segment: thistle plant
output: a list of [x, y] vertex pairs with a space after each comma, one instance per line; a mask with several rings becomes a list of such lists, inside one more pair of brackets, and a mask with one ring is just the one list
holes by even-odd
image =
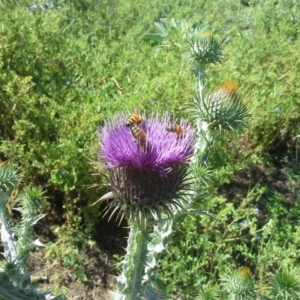
[[295, 299], [300, 299], [300, 277], [299, 270], [298, 270], [294, 268], [289, 268], [285, 267], [277, 272], [274, 276], [272, 280], [271, 287], [271, 292], [274, 297], [274, 300]]
[[[249, 299], [278, 300], [293, 300], [300, 299], [300, 284], [299, 269], [284, 266], [273, 275], [272, 275], [270, 283], [269, 281], [264, 289], [269, 295], [259, 293], [259, 288], [255, 286], [254, 280], [249, 268], [244, 266], [238, 270], [232, 271], [225, 275], [221, 276], [223, 290], [220, 294], [221, 298], [224, 299], [238, 300]], [[196, 300], [209, 299], [217, 299], [215, 298], [209, 298], [212, 293], [212, 289], [205, 288], [201, 290]], [[215, 289], [214, 287], [214, 292], [218, 292]]]
[[216, 288], [217, 287], [208, 287], [204, 286], [206, 287], [201, 287], [201, 288], [197, 296], [196, 295], [196, 300], [211, 300], [220, 299], [219, 294]]
[[[196, 85], [193, 109], [188, 110], [192, 123], [182, 120], [176, 123], [166, 111], [161, 117], [157, 115], [139, 117], [139, 123], [129, 122], [126, 115], [120, 115], [106, 122], [99, 132], [100, 145], [99, 158], [107, 172], [103, 174], [107, 179], [108, 183], [103, 185], [109, 190], [99, 201], [110, 200], [106, 209], [108, 214], [115, 215], [121, 219], [126, 218], [130, 227], [130, 232], [125, 257], [122, 263], [122, 273], [117, 279], [118, 290], [112, 294], [114, 299], [162, 299], [167, 298], [158, 277], [157, 266], [161, 255], [166, 248], [168, 240], [173, 230], [174, 226], [188, 214], [198, 213], [210, 215], [204, 211], [191, 208], [194, 200], [200, 198], [204, 190], [204, 183], [208, 175], [207, 166], [207, 157], [211, 146], [220, 133], [227, 131], [242, 131], [245, 127], [244, 123], [250, 116], [249, 112], [243, 103], [238, 99], [235, 84], [225, 84], [216, 92], [212, 94], [207, 93], [205, 89], [205, 73], [207, 64], [221, 62], [223, 58], [223, 46], [225, 40], [217, 41], [210, 30], [206, 27], [190, 27], [186, 21], [176, 22], [172, 19], [170, 24], [165, 20], [155, 26], [161, 30], [161, 40], [163, 46], [177, 44], [172, 42], [172, 37], [182, 35], [178, 43], [184, 42], [187, 50], [185, 57], [189, 59], [191, 72], [195, 75]], [[157, 39], [157, 35], [150, 35], [146, 37]]]
[[[155, 255], [164, 248], [164, 236], [160, 236], [158, 241], [156, 234], [161, 225], [159, 221], [166, 216], [171, 218], [176, 210], [182, 209], [183, 196], [190, 191], [191, 179], [188, 172], [189, 160], [193, 152], [194, 138], [194, 131], [188, 122], [181, 120], [180, 125], [184, 130], [182, 137], [174, 132], [169, 132], [165, 129], [174, 122], [168, 113], [163, 113], [162, 117], [153, 114], [148, 118], [144, 116], [144, 123], [139, 127], [139, 131], [146, 134], [145, 145], [141, 143], [141, 138], [132, 134], [132, 130], [126, 126], [126, 115], [121, 115], [105, 123], [104, 127], [100, 129], [100, 148], [99, 159], [108, 172], [107, 178], [109, 183], [104, 186], [111, 191], [100, 199], [114, 198], [107, 206], [107, 210], [117, 214], [120, 219], [126, 217], [130, 226], [130, 232], [126, 256], [123, 262], [123, 272], [118, 278], [118, 293], [114, 294], [115, 299], [139, 299], [150, 294], [156, 295], [155, 299], [159, 299], [162, 295], [156, 290], [158, 285], [155, 277], [149, 270], [156, 265]], [[168, 228], [163, 228], [164, 233], [168, 232]]]
[[3, 255], [5, 260], [0, 263], [0, 299], [12, 300], [53, 299], [63, 299], [60, 297], [55, 297], [48, 293], [37, 292], [31, 285], [30, 277], [33, 273], [27, 271], [26, 264], [31, 250], [38, 246], [43, 246], [39, 240], [31, 241], [31, 235], [33, 226], [46, 215], [40, 213], [43, 209], [45, 205], [45, 199], [43, 191], [39, 188], [30, 188], [26, 187], [21, 191], [19, 195], [15, 200], [19, 207], [15, 208], [21, 215], [21, 220], [19, 224], [15, 225], [11, 222], [6, 208], [6, 204], [13, 191], [20, 187], [21, 175], [14, 169], [0, 164], [0, 212], [1, 240], [4, 250]]
[[226, 39], [219, 41], [215, 38], [212, 31], [206, 26], [202, 26], [200, 27], [195, 27], [187, 37], [186, 46], [186, 52], [184, 57], [189, 60], [190, 69], [193, 73], [196, 79], [196, 91], [201, 94], [205, 86], [205, 81], [206, 69], [209, 64], [214, 64], [221, 63], [224, 56], [223, 51], [223, 47], [226, 41]]
[[[206, 163], [210, 149], [219, 136], [220, 136], [227, 132], [231, 132], [242, 133], [246, 127], [246, 122], [250, 116], [249, 110], [239, 98], [237, 94], [237, 84], [230, 80], [223, 83], [221, 87], [215, 92], [211, 94], [206, 94], [205, 90], [201, 89], [197, 91], [194, 97], [194, 107], [187, 110], [189, 111], [197, 129], [198, 141], [205, 141], [196, 144], [195, 154], [194, 158], [195, 162], [198, 167]], [[198, 86], [202, 86], [200, 82]]]
[[251, 275], [250, 270], [246, 267], [244, 267], [239, 270], [234, 271], [225, 275], [222, 280], [222, 285], [223, 283], [224, 290], [228, 295], [230, 300], [241, 300], [246, 299], [253, 300], [257, 299], [257, 295], [256, 290], [254, 283], [254, 281]]

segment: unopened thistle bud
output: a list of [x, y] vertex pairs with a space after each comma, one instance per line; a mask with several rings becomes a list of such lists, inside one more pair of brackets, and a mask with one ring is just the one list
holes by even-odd
[[223, 45], [225, 40], [218, 41], [210, 30], [206, 30], [202, 35], [196, 35], [190, 38], [188, 42], [187, 51], [185, 57], [191, 60], [192, 68], [198, 65], [208, 64], [211, 63], [215, 64], [221, 62], [223, 58]]
[[192, 117], [197, 120], [201, 120], [201, 122], [205, 122], [210, 130], [227, 131], [237, 131], [242, 132], [246, 126], [245, 122], [250, 118], [250, 112], [246, 105], [237, 97], [237, 84], [232, 81], [227, 81], [215, 92], [209, 95], [205, 96], [198, 94], [194, 97], [195, 108], [189, 109], [190, 112], [192, 112]]
[[[171, 214], [170, 206], [180, 207], [180, 199], [189, 188], [188, 172], [189, 160], [193, 153], [194, 137], [194, 131], [186, 121], [181, 121], [179, 125], [184, 129], [184, 133], [180, 137], [175, 132], [171, 132], [166, 129], [173, 124], [168, 113], [164, 113], [161, 119], [157, 115], [153, 115], [148, 118], [143, 117], [144, 122], [139, 125], [126, 126], [126, 120], [128, 120], [125, 115], [120, 115], [104, 124], [104, 125], [99, 131], [100, 145], [99, 160], [105, 164], [102, 166], [108, 170], [108, 184], [105, 185], [110, 191], [108, 198], [114, 198], [109, 204], [107, 209], [114, 212], [118, 211], [118, 215], [123, 218], [125, 213], [129, 213], [129, 218], [135, 219], [137, 215], [140, 220], [147, 217], [148, 215], [159, 216], [161, 212]], [[104, 196], [101, 201], [108, 199]]]
[[[256, 291], [253, 279], [251, 277], [249, 268], [245, 267], [243, 268], [245, 269], [241, 268], [240, 270], [234, 271], [229, 274], [228, 274], [222, 278], [222, 284], [225, 292], [227, 292], [231, 297], [231, 299], [246, 299], [253, 300], [257, 299]], [[245, 272], [249, 271], [249, 273], [244, 274], [246, 273]]]

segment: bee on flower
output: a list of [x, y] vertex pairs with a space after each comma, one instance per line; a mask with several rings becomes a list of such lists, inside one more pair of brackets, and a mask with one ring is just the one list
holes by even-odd
[[137, 126], [138, 125], [134, 125], [130, 127], [130, 130], [134, 138], [138, 141], [139, 145], [144, 152], [146, 150], [147, 142], [147, 136], [143, 129]]
[[140, 126], [144, 121], [143, 117], [142, 116], [138, 110], [135, 110], [135, 112], [127, 118], [126, 123], [125, 122], [126, 127], [130, 127], [136, 125]]
[[169, 133], [175, 133], [177, 137], [178, 138], [182, 138], [184, 135], [184, 131], [185, 131], [183, 127], [184, 126], [182, 126], [178, 124], [172, 124], [174, 125], [170, 125], [166, 127], [166, 131]]

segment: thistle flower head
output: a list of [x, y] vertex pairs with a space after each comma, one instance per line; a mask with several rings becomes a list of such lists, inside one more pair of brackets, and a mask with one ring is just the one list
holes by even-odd
[[[160, 119], [157, 115], [153, 115], [148, 118], [143, 117], [144, 122], [138, 126], [133, 124], [130, 128], [125, 124], [128, 116], [120, 115], [104, 124], [104, 125], [99, 131], [100, 145], [99, 160], [103, 162], [103, 167], [109, 170], [107, 176], [109, 183], [105, 186], [110, 189], [113, 195], [114, 199], [108, 206], [108, 211], [114, 208], [113, 213], [118, 210], [122, 215], [122, 219], [125, 212], [129, 212], [130, 219], [138, 214], [140, 219], [146, 216], [149, 212], [153, 215], [159, 215], [162, 207], [166, 213], [170, 213], [170, 205], [180, 206], [179, 198], [184, 195], [184, 190], [188, 189], [189, 181], [187, 180], [189, 159], [193, 152], [194, 136], [194, 131], [186, 121], [182, 121], [175, 125], [168, 113], [164, 113]], [[166, 130], [172, 124], [183, 129], [180, 135]], [[135, 134], [142, 131], [143, 135]]]

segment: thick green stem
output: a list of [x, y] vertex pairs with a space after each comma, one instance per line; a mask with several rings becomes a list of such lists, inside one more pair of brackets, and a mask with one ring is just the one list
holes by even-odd
[[206, 68], [205, 64], [201, 64], [200, 66], [199, 64], [194, 74], [195, 74], [196, 82], [196, 91], [201, 94], [202, 97], [203, 90], [205, 86], [205, 72]]
[[142, 292], [142, 279], [144, 275], [145, 271], [145, 265], [147, 253], [147, 244], [149, 240], [148, 228], [146, 228], [138, 222], [138, 224], [135, 224], [132, 228], [133, 235], [136, 240], [132, 240], [133, 244], [134, 245], [130, 245], [135, 249], [135, 253], [133, 253], [133, 260], [134, 268], [133, 268], [131, 284], [128, 288], [128, 292], [126, 294], [126, 300], [137, 299], [139, 294]]
[[118, 293], [123, 295], [122, 299], [129, 300], [133, 300], [140, 299], [143, 293], [142, 280], [145, 273], [146, 262], [147, 252], [147, 245], [149, 241], [149, 229], [146, 225], [139, 222], [135, 222], [131, 227], [126, 251], [126, 255], [123, 262], [123, 274], [118, 277]]

